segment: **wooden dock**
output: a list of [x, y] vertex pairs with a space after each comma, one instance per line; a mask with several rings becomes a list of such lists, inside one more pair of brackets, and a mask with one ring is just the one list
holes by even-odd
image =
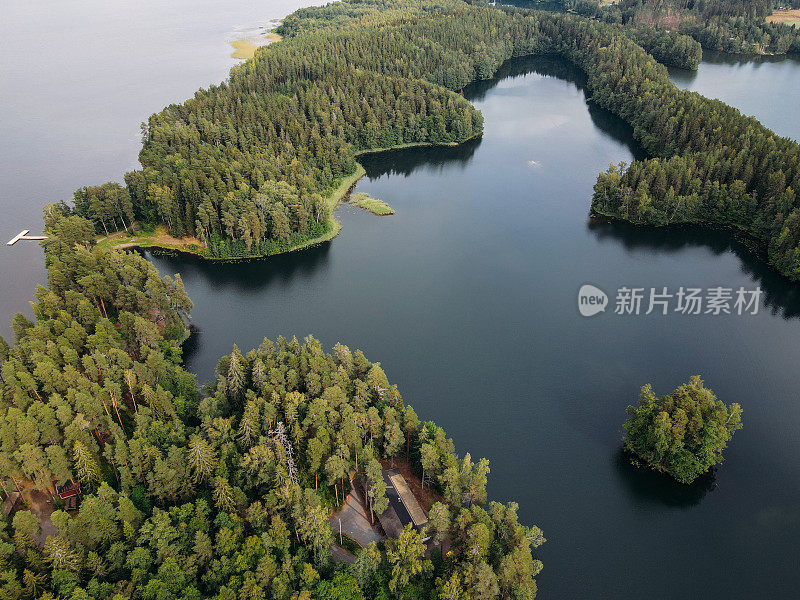
[[46, 239], [47, 236], [41, 235], [28, 235], [29, 230], [23, 230], [13, 238], [7, 242], [7, 246], [12, 246], [17, 242], [23, 240], [38, 241]]

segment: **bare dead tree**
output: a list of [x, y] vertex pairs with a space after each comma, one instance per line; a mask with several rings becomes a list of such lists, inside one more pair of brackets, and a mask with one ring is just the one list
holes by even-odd
[[297, 471], [293, 457], [293, 447], [286, 432], [286, 431], [283, 421], [278, 422], [274, 430], [270, 430], [269, 434], [273, 440], [281, 444], [284, 448], [286, 452], [286, 457], [287, 469], [290, 479], [294, 484], [298, 484], [298, 478]]

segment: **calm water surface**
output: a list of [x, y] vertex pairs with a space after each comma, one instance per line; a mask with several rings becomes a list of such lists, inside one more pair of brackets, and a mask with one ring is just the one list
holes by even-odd
[[45, 0], [1, 0], [0, 5], [0, 199], [0, 335], [10, 335], [10, 315], [26, 308], [36, 284], [45, 282], [44, 263], [41, 250], [35, 242], [21, 242], [8, 249], [4, 243], [25, 228], [36, 234], [42, 230], [42, 206], [62, 200], [71, 200], [74, 189], [111, 180], [122, 181], [125, 172], [139, 167], [137, 157], [141, 145], [139, 124], [171, 102], [182, 102], [201, 87], [222, 81], [237, 61], [231, 57], [230, 41], [255, 34], [259, 26], [273, 27], [271, 21], [316, 2], [312, 0], [113, 0], [83, 0], [76, 2]]
[[[800, 291], [773, 274], [725, 236], [698, 232], [657, 232], [587, 222], [587, 209], [596, 173], [610, 163], [641, 156], [628, 128], [613, 116], [586, 103], [581, 75], [559, 60], [514, 60], [497, 79], [467, 91], [487, 121], [483, 139], [457, 148], [394, 152], [365, 158], [368, 175], [357, 187], [388, 202], [398, 213], [382, 219], [346, 206], [337, 211], [345, 230], [333, 242], [302, 253], [238, 265], [219, 265], [147, 253], [163, 274], [180, 271], [195, 303], [194, 322], [201, 330], [187, 349], [187, 364], [202, 380], [211, 377], [216, 360], [235, 343], [246, 350], [268, 337], [315, 334], [328, 348], [339, 340], [379, 360], [416, 412], [445, 426], [460, 450], [491, 459], [490, 497], [519, 501], [522, 520], [540, 525], [549, 541], [538, 554], [545, 563], [539, 598], [794, 598], [799, 584], [796, 544], [800, 530], [798, 462], [800, 458], [800, 372]], [[188, 96], [198, 85], [218, 79], [230, 64], [223, 44], [231, 26], [206, 18], [221, 7], [211, 3], [183, 12], [149, 4], [151, 26], [171, 15], [174, 27], [204, 15], [204, 25], [177, 37], [189, 43], [209, 35], [219, 42], [170, 57], [162, 48], [182, 49], [182, 42], [162, 43], [176, 31], [169, 26], [140, 39], [125, 30], [135, 11], [108, 28], [126, 40], [126, 50], [113, 46], [90, 56], [74, 42], [76, 31], [87, 31], [67, 9], [57, 18], [19, 2], [16, 28], [2, 20], [3, 33], [26, 27], [31, 36], [12, 35], [12, 57], [39, 56], [41, 39], [55, 34], [52, 51], [65, 63], [35, 75], [15, 71], [18, 82], [51, 97], [31, 100], [13, 85], [15, 122], [1, 121], [19, 147], [2, 149], [3, 201], [3, 235], [37, 224], [40, 205], [67, 196], [76, 186], [117, 177], [135, 165], [138, 122], [167, 102]], [[698, 372], [723, 400], [743, 404], [745, 428], [737, 434], [718, 473], [688, 488], [630, 467], [619, 453], [625, 406], [635, 401], [639, 385], [650, 382], [663, 394]], [[576, 305], [576, 290], [588, 281], [612, 293], [621, 286], [763, 287], [767, 296], [756, 316], [579, 316]], [[799, 63], [727, 64], [705, 62], [697, 75], [672, 73], [679, 84], [736, 104], [783, 134], [799, 138], [800, 116], [794, 103], [775, 104], [775, 98], [800, 80]], [[39, 249], [0, 251], [5, 315], [18, 308], [41, 276]], [[5, 62], [0, 87], [10, 90]], [[217, 66], [197, 65], [199, 54]], [[99, 31], [110, 44], [115, 35]]]
[[788, 57], [770, 56], [755, 58], [739, 57], [704, 50], [703, 62], [697, 72], [670, 69], [670, 74], [675, 84], [679, 87], [700, 93], [706, 96], [719, 99], [738, 108], [745, 114], [757, 117], [763, 124], [781, 135], [800, 140], [800, 111], [797, 106], [800, 96], [800, 57], [793, 55]]

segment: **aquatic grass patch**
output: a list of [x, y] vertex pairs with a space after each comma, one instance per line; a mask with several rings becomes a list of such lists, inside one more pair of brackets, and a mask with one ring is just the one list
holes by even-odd
[[372, 197], [369, 194], [362, 192], [351, 195], [350, 203], [355, 205], [376, 215], [383, 216], [395, 214], [395, 212], [389, 205], [382, 201]]
[[282, 36], [274, 32], [270, 32], [260, 36], [231, 41], [230, 43], [234, 50], [231, 54], [233, 58], [246, 60], [254, 57], [255, 53], [258, 48], [281, 40]]

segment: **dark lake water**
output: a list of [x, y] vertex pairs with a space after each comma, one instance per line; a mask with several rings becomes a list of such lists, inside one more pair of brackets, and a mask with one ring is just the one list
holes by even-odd
[[[800, 289], [773, 274], [726, 235], [694, 231], [653, 231], [587, 221], [589, 201], [596, 174], [609, 164], [641, 155], [626, 126], [611, 115], [586, 103], [581, 74], [559, 60], [514, 60], [497, 79], [468, 89], [468, 97], [484, 112], [485, 137], [458, 148], [411, 150], [364, 157], [368, 175], [356, 188], [389, 202], [397, 214], [380, 218], [345, 205], [336, 212], [344, 231], [333, 242], [304, 252], [256, 262], [222, 265], [147, 253], [163, 274], [180, 272], [196, 306], [192, 317], [200, 332], [187, 347], [187, 365], [203, 380], [211, 377], [217, 358], [237, 343], [244, 351], [268, 337], [315, 334], [328, 349], [339, 340], [377, 360], [422, 418], [436, 420], [454, 439], [458, 449], [491, 459], [490, 497], [519, 502], [522, 520], [542, 526], [548, 541], [538, 554], [546, 566], [540, 578], [540, 599], [612, 598], [795, 598], [799, 583], [797, 543], [800, 530], [800, 403], [796, 400], [800, 382]], [[69, 196], [75, 186], [116, 178], [135, 165], [137, 124], [151, 112], [222, 76], [231, 63], [224, 45], [231, 25], [248, 21], [201, 20], [198, 14], [233, 11], [211, 3], [184, 12], [150, 3], [141, 12], [165, 13], [179, 32], [184, 18], [191, 20], [181, 65], [151, 47], [179, 50], [185, 38], [166, 27], [137, 45], [134, 33], [117, 31], [125, 45], [97, 55], [93, 67], [74, 45], [75, 30], [85, 31], [65, 7], [61, 17], [74, 25], [70, 33], [54, 34], [42, 23], [44, 40], [56, 36], [39, 63], [63, 50], [79, 72], [71, 78], [57, 67], [27, 76], [4, 61], [0, 88], [15, 117], [0, 124], [9, 141], [0, 154], [3, 235], [38, 226], [40, 205]], [[744, 429], [737, 433], [717, 474], [689, 488], [628, 466], [619, 451], [626, 405], [636, 402], [639, 386], [649, 382], [664, 394], [697, 372], [723, 401], [742, 404]], [[781, 134], [800, 137], [797, 105], [800, 66], [797, 62], [727, 63], [711, 58], [696, 74], [672, 73], [676, 83], [729, 102], [758, 117]], [[586, 319], [577, 312], [577, 289], [589, 282], [613, 295], [619, 287], [760, 287], [766, 292], [758, 315], [615, 315], [612, 310]], [[1, 251], [3, 334], [10, 314], [22, 307], [42, 273], [39, 248], [18, 246]], [[38, 39], [4, 38], [4, 59], [43, 53]], [[28, 107], [18, 86], [27, 84], [51, 97]], [[44, 3], [16, 3], [39, 8], [33, 17], [18, 7], [17, 22], [45, 16]], [[0, 19], [0, 33], [12, 34], [15, 27]], [[217, 41], [206, 46], [195, 41], [206, 33]]]

